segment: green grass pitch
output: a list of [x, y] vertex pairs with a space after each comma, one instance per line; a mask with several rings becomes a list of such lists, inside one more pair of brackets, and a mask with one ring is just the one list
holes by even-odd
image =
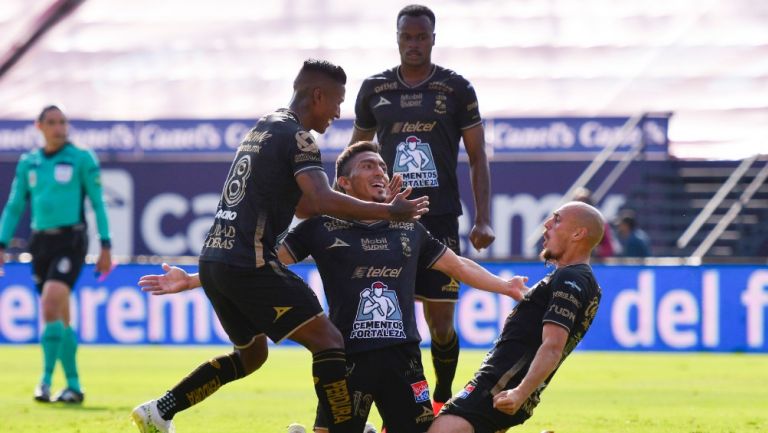
[[[768, 356], [737, 354], [661, 354], [576, 352], [565, 363], [551, 384], [533, 418], [510, 432], [535, 433], [547, 430], [563, 433], [619, 432], [638, 433], [768, 432]], [[86, 393], [86, 403], [81, 406], [36, 403], [32, 399], [32, 390], [39, 377], [41, 357], [38, 346], [0, 346], [0, 432], [55, 432], [136, 432], [128, 413], [137, 404], [160, 395], [204, 360], [226, 352], [229, 348], [221, 346], [185, 347], [153, 346], [82, 346], [79, 355], [81, 377]], [[311, 386], [309, 353], [299, 347], [273, 348], [264, 367], [246, 379], [227, 385], [204, 402], [176, 416], [175, 422], [178, 433], [224, 432], [235, 433], [282, 433], [290, 421], [311, 425], [314, 416], [315, 398]], [[481, 361], [485, 352], [463, 350], [454, 390], [463, 385]], [[61, 387], [64, 378], [58, 370], [54, 380], [54, 392]], [[370, 418], [379, 426], [380, 420], [375, 412]], [[427, 378], [432, 379], [431, 367], [427, 366]], [[429, 364], [429, 354], [424, 352], [425, 364]]]

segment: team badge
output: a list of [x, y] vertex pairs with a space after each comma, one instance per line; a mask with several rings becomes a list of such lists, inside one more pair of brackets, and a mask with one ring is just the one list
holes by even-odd
[[67, 183], [72, 179], [73, 173], [73, 166], [70, 164], [56, 164], [54, 168], [54, 178], [57, 182], [62, 184]]

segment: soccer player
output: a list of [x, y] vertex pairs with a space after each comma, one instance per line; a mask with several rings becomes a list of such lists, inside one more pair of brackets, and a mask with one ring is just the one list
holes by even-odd
[[[356, 411], [366, 419], [371, 405], [374, 401], [389, 431], [404, 433], [424, 433], [433, 419], [428, 386], [423, 371], [414, 309], [415, 275], [419, 268], [433, 268], [447, 273], [458, 280], [482, 289], [509, 295], [522, 300], [525, 277], [515, 277], [509, 282], [495, 276], [472, 261], [458, 256], [428, 233], [420, 223], [340, 219], [327, 216], [318, 216], [304, 221], [287, 234], [278, 252], [280, 261], [285, 264], [296, 263], [310, 255], [314, 258], [323, 281], [331, 319], [344, 336], [353, 401], [357, 402]], [[349, 147], [338, 157], [336, 165], [336, 188], [357, 199], [382, 203], [388, 200], [388, 178], [385, 165], [374, 142], [360, 142]], [[139, 283], [146, 291], [162, 294], [198, 287], [199, 281], [195, 275], [189, 276], [178, 268], [168, 268], [165, 276], [144, 276]], [[314, 432], [327, 432], [329, 418], [323, 408], [319, 408]]]
[[367, 203], [332, 190], [322, 167], [319, 149], [309, 130], [323, 133], [339, 114], [345, 91], [346, 75], [342, 68], [325, 61], [307, 60], [294, 80], [294, 92], [288, 109], [280, 109], [261, 118], [241, 142], [224, 185], [217, 212], [201, 253], [199, 266], [202, 285], [223, 327], [234, 345], [233, 352], [204, 363], [160, 398], [137, 406], [131, 414], [140, 431], [173, 431], [172, 420], [175, 414], [201, 401], [227, 383], [245, 377], [260, 367], [268, 359], [267, 336], [276, 343], [288, 338], [305, 346], [313, 355], [312, 369], [316, 392], [322, 406], [331, 414], [330, 432], [351, 432], [354, 420], [346, 375], [346, 364], [342, 336], [328, 319], [311, 289], [297, 276], [278, 261], [276, 247], [277, 237], [288, 228], [300, 197], [311, 211], [347, 218], [407, 220], [417, 219], [428, 210], [426, 198], [406, 199], [410, 191], [406, 190], [389, 203]]
[[[39, 384], [34, 391], [34, 399], [41, 402], [83, 403], [84, 395], [79, 378], [76, 355], [78, 339], [75, 331], [70, 325], [70, 296], [82, 268], [87, 250], [87, 236], [84, 212], [84, 200], [87, 195], [95, 212], [101, 248], [96, 267], [97, 273], [108, 273], [112, 265], [110, 235], [107, 216], [103, 199], [98, 158], [92, 151], [77, 147], [68, 140], [68, 119], [59, 107], [51, 105], [44, 108], [37, 118], [36, 126], [42, 133], [45, 143], [43, 147], [23, 154], [19, 161], [7, 203], [0, 219], [0, 277], [4, 263], [4, 253], [24, 211], [26, 201], [30, 201], [32, 234], [29, 244], [29, 251], [33, 257], [33, 278], [41, 297], [41, 312], [44, 325], [41, 337], [43, 356], [43, 374]], [[59, 359], [65, 373], [67, 386], [51, 399], [52, 374]]]
[[[414, 188], [414, 196], [429, 196], [430, 212], [419, 221], [440, 241], [459, 254], [458, 218], [462, 213], [456, 174], [460, 139], [468, 153], [475, 210], [474, 224], [468, 237], [477, 251], [487, 247], [496, 239], [490, 224], [489, 192], [490, 188], [489, 168], [485, 151], [484, 132], [475, 91], [467, 80], [455, 72], [432, 63], [431, 53], [435, 40], [435, 15], [429, 8], [419, 5], [408, 5], [397, 14], [397, 38], [400, 56], [400, 65], [365, 79], [357, 96], [355, 107], [356, 118], [351, 143], [371, 139], [376, 135], [383, 156], [391, 174], [401, 174], [405, 186]], [[458, 295], [458, 283], [443, 273], [433, 269], [419, 271], [416, 282], [416, 296], [422, 303], [430, 331], [432, 359], [436, 375], [434, 397], [436, 410], [449, 398], [459, 356], [459, 341], [453, 325], [455, 305]]]
[[555, 265], [556, 269], [532, 287], [507, 318], [501, 334], [473, 378], [461, 391], [448, 401], [430, 428], [430, 433], [491, 433], [506, 430], [527, 420], [540, 401], [541, 394], [550, 382], [557, 369], [585, 335], [596, 315], [601, 296], [601, 290], [589, 265], [591, 253], [601, 240], [605, 224], [603, 216], [593, 207], [585, 203], [572, 201], [557, 209], [545, 224], [542, 259]]

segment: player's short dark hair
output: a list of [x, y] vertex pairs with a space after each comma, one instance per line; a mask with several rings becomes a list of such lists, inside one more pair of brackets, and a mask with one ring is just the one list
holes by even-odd
[[37, 122], [42, 122], [49, 111], [55, 110], [62, 111], [58, 106], [54, 105], [47, 105], [42, 109], [37, 118]]
[[342, 67], [325, 60], [313, 59], [306, 59], [298, 75], [300, 76], [306, 73], [315, 72], [324, 75], [340, 84], [345, 85], [347, 80], [346, 74]]
[[430, 20], [432, 24], [434, 30], [436, 23], [436, 18], [434, 12], [426, 6], [422, 5], [415, 4], [411, 4], [402, 8], [399, 12], [397, 18], [396, 25], [399, 24], [400, 18], [404, 16], [415, 17], [423, 16], [427, 16]]
[[344, 192], [338, 184], [338, 178], [342, 176], [348, 176], [352, 170], [348, 165], [349, 161], [357, 154], [368, 151], [378, 153], [380, 152], [380, 147], [377, 143], [370, 141], [359, 141], [345, 148], [336, 159], [336, 167], [335, 165], [336, 174], [333, 188], [340, 192]]

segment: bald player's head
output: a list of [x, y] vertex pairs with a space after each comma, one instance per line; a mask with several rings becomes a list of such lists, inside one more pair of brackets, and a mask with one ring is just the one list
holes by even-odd
[[590, 250], [596, 247], [603, 238], [605, 226], [605, 221], [601, 213], [594, 207], [583, 202], [574, 201], [566, 204], [561, 209], [572, 213], [573, 221], [575, 226], [585, 228], [587, 232], [584, 237], [584, 241]]
[[584, 262], [588, 262], [592, 250], [602, 239], [605, 225], [604, 219], [599, 211], [592, 206], [582, 202], [572, 201], [557, 209], [545, 223], [543, 249], [540, 256], [545, 260], [557, 262], [558, 265]]

